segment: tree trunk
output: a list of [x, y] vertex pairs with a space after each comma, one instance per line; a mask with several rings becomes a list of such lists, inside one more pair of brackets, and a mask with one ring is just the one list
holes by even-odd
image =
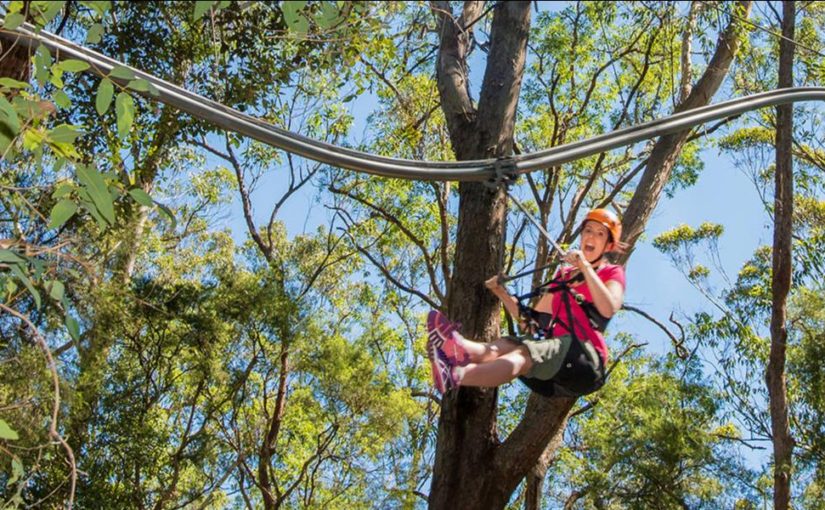
[[[490, 37], [491, 45], [477, 110], [469, 97], [466, 56], [470, 48], [471, 32], [465, 28], [480, 15], [483, 2], [465, 2], [462, 14], [454, 18], [449, 2], [433, 2], [433, 9], [439, 19], [441, 39], [437, 69], [438, 86], [454, 152], [459, 160], [506, 156], [512, 153], [515, 114], [523, 73], [530, 22], [530, 2], [501, 2], [495, 9]], [[495, 508], [504, 506], [512, 491], [499, 483], [492, 471], [486, 471], [498, 443], [496, 427], [496, 389], [462, 388], [459, 392], [446, 395], [442, 403], [433, 479], [429, 499], [430, 508]], [[459, 188], [460, 199], [454, 276], [448, 287], [447, 305], [449, 315], [462, 320], [465, 334], [473, 338], [491, 340], [499, 335], [499, 302], [483, 285], [485, 278], [500, 271], [505, 214], [504, 191], [490, 189], [479, 183], [462, 183]]]
[[555, 452], [557, 451], [563, 440], [564, 425], [566, 425], [566, 418], [565, 423], [560, 427], [535, 465], [527, 476], [526, 482], [524, 508], [526, 510], [541, 510], [541, 505], [544, 479], [548, 468], [555, 456]]
[[[792, 140], [793, 105], [789, 104], [777, 107], [775, 188], [774, 207], [774, 226], [772, 268], [772, 287], [771, 344], [766, 376], [771, 420], [774, 461], [774, 510], [787, 510], [790, 506], [790, 490], [793, 442], [790, 431], [785, 372], [787, 331], [786, 326], [786, 304], [791, 282], [791, 269], [793, 193]], [[795, 10], [794, 1], [784, 1], [783, 5], [782, 32], [784, 39], [780, 40], [779, 71], [779, 88], [793, 87], [793, 64], [794, 46], [791, 41], [794, 37]]]
[[[18, 43], [12, 40], [1, 40], [0, 45], [0, 77], [7, 77], [24, 82], [28, 82], [31, 76], [31, 62], [30, 64], [31, 51], [27, 45]], [[32, 17], [29, 7], [30, 0], [24, 0], [21, 11], [25, 17], [25, 21], [31, 23]]]

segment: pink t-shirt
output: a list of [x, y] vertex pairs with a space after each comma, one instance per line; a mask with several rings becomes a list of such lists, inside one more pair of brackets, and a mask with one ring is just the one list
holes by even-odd
[[[603, 335], [592, 327], [584, 311], [575, 300], [574, 296], [570, 296], [570, 308], [574, 318], [572, 322], [568, 319], [566, 307], [560, 292], [552, 294], [551, 313], [560, 320], [556, 323], [551, 334], [556, 337], [570, 333], [564, 325], [571, 324], [575, 329], [576, 336], [582, 340], [589, 340], [596, 349], [603, 357], [606, 362], [608, 358], [608, 350]], [[624, 290], [626, 285], [624, 268], [620, 265], [610, 264], [605, 264], [596, 271], [597, 276], [605, 283], [612, 280], [618, 282]], [[592, 303], [592, 295], [585, 280], [570, 287], [577, 293], [582, 295], [585, 300]], [[568, 266], [560, 270], [564, 279], [568, 279], [570, 274], [576, 269], [572, 266]]]

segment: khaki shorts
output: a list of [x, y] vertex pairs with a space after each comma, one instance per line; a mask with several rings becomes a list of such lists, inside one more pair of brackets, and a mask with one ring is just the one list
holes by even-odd
[[542, 380], [548, 380], [553, 378], [560, 370], [564, 362], [573, 340], [570, 335], [561, 335], [563, 336], [536, 340], [530, 336], [514, 337], [507, 337], [511, 340], [526, 347], [533, 363], [531, 370], [524, 377]]

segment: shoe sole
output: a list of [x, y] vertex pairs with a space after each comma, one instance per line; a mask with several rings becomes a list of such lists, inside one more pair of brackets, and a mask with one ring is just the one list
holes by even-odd
[[440, 361], [437, 347], [429, 341], [428, 342], [427, 355], [430, 362], [432, 379], [435, 386], [438, 391], [443, 394], [446, 390], [446, 385], [442, 373], [441, 366], [441, 359]]

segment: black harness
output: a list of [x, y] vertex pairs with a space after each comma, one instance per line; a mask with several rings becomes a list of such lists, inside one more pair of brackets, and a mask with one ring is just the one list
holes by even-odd
[[[586, 300], [584, 296], [573, 290], [572, 286], [584, 282], [584, 276], [580, 273], [571, 279], [563, 279], [561, 275], [537, 287], [527, 294], [517, 296], [520, 317], [526, 322], [535, 339], [542, 339], [551, 337], [553, 329], [557, 324], [569, 332], [572, 338], [572, 342], [558, 373], [548, 380], [520, 377], [520, 380], [534, 391], [544, 396], [576, 397], [591, 393], [602, 387], [605, 381], [604, 365], [605, 361], [597, 351], [598, 361], [594, 361], [576, 332], [576, 322], [572, 313], [572, 304], [573, 300], [583, 310], [592, 328], [599, 332], [604, 332], [610, 319], [600, 314], [594, 304]], [[550, 293], [559, 293], [568, 318], [567, 322], [561, 321], [557, 315], [538, 311], [526, 304], [529, 300]]]

